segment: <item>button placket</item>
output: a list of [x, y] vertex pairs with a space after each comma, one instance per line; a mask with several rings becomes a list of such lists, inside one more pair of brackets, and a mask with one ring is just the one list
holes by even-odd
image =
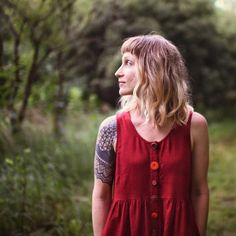
[[157, 232], [158, 230], [158, 202], [159, 190], [157, 186], [158, 186], [159, 176], [159, 170], [160, 166], [159, 161], [159, 144], [157, 143], [153, 143], [151, 144], [150, 157], [150, 172], [151, 181], [150, 185], [151, 201], [151, 213], [150, 211], [152, 222], [152, 227], [153, 231]]

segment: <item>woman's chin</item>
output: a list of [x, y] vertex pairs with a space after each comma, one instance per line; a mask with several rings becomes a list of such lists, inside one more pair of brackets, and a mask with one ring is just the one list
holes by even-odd
[[132, 91], [129, 91], [120, 89], [119, 91], [119, 95], [122, 96], [132, 95]]

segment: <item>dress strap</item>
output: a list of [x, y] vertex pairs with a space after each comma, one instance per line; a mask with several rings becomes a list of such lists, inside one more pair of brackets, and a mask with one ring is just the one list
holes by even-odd
[[190, 110], [188, 119], [187, 124], [188, 127], [190, 127], [192, 118], [193, 112], [194, 111]]

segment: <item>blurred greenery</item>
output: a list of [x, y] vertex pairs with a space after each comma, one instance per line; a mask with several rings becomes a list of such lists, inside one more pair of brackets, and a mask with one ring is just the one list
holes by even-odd
[[208, 118], [210, 125], [211, 151], [211, 160], [209, 176], [211, 195], [208, 235], [213, 236], [235, 235], [236, 209], [235, 174], [235, 136], [236, 94], [236, 20], [235, 1], [209, 0], [71, 0], [0, 0], [0, 234], [4, 236], [14, 235], [87, 235], [92, 235], [91, 224], [91, 192], [93, 180], [93, 156], [96, 134], [99, 124], [103, 118], [112, 112], [118, 101], [118, 90], [114, 73], [120, 62], [120, 47], [124, 39], [134, 35], [155, 32], [161, 34], [178, 46], [185, 59], [189, 72], [194, 107]]
[[81, 100], [86, 101], [91, 99], [91, 94], [95, 95], [100, 101], [114, 107], [117, 103], [118, 97], [117, 83], [113, 73], [120, 64], [120, 47], [124, 38], [139, 34], [146, 34], [152, 32], [160, 33], [176, 44], [184, 56], [189, 72], [194, 106], [208, 109], [219, 109], [224, 116], [224, 109], [231, 109], [231, 104], [236, 102], [236, 29], [234, 25], [236, 18], [236, 12], [229, 5], [230, 1], [210, 0], [162, 0], [158, 1], [150, 0], [126, 0], [122, 1], [114, 0], [46, 0], [36, 0], [32, 1], [24, 0], [0, 0], [0, 7], [0, 106], [7, 111], [7, 115], [11, 122], [12, 132], [18, 132], [25, 118], [28, 107], [41, 106], [46, 111], [52, 112], [55, 117], [55, 132], [60, 133], [60, 121], [65, 119], [67, 106], [70, 102], [70, 90], [77, 86], [81, 92]]
[[1, 120], [0, 147], [1, 151], [0, 186], [0, 229], [1, 235], [92, 235], [91, 230], [91, 193], [93, 177], [93, 147], [95, 142], [97, 129], [101, 121], [102, 117], [99, 113], [94, 112], [89, 114], [71, 114], [66, 127], [66, 132], [63, 141], [57, 141], [50, 129], [52, 120], [48, 117], [43, 117], [39, 124], [39, 118], [33, 121], [25, 123], [22, 133], [13, 139], [8, 126], [3, 120]]
[[210, 137], [211, 141], [210, 156], [209, 183], [210, 187], [210, 210], [208, 226], [209, 235], [235, 235], [236, 231], [236, 227], [235, 223], [236, 219], [236, 192], [234, 186], [236, 179], [235, 173], [236, 169], [235, 161], [236, 145], [236, 140], [235, 135], [236, 131], [235, 120], [226, 120], [223, 122], [214, 122], [210, 124]]

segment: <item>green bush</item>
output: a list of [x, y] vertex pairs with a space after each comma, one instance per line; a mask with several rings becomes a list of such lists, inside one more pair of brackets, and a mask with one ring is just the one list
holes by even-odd
[[[80, 114], [73, 114], [68, 121], [68, 127], [65, 128], [66, 132], [63, 141], [58, 141], [51, 132], [49, 122], [47, 127], [43, 129], [37, 124], [26, 123], [22, 133], [13, 139], [7, 131], [7, 127], [2, 124], [1, 143], [0, 147], [2, 148], [0, 182], [0, 229], [1, 235], [70, 235], [92, 235], [91, 216], [91, 182], [93, 174], [93, 158], [94, 146], [98, 125], [102, 118], [99, 114], [94, 113], [85, 116]], [[6, 136], [12, 141], [7, 141]]]

